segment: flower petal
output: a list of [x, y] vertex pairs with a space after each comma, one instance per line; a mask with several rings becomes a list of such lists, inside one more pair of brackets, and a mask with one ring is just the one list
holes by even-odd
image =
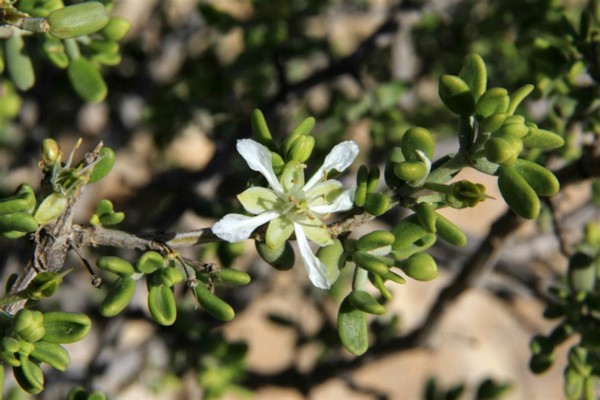
[[359, 152], [359, 146], [353, 141], [345, 141], [335, 146], [328, 155], [327, 155], [323, 164], [312, 177], [305, 186], [305, 190], [308, 190], [323, 178], [325, 174], [333, 169], [335, 169], [341, 172], [348, 168], [353, 163]]
[[325, 265], [313, 254], [302, 227], [298, 224], [294, 224], [294, 228], [300, 254], [312, 284], [319, 288], [326, 289], [330, 289], [332, 282], [327, 277]]
[[350, 210], [353, 206], [353, 203], [355, 191], [353, 190], [346, 190], [339, 195], [335, 200], [328, 204], [320, 205], [314, 205], [309, 204], [309, 209], [313, 212], [319, 214], [326, 214]]
[[243, 206], [245, 210], [253, 214], [259, 214], [268, 211], [273, 211], [281, 205], [281, 199], [272, 190], [258, 186], [256, 187], [252, 187], [246, 190], [237, 196], [239, 201]]
[[279, 216], [279, 213], [275, 211], [270, 211], [251, 217], [239, 214], [229, 214], [225, 216], [215, 224], [212, 228], [213, 233], [218, 237], [229, 242], [237, 242], [248, 239], [254, 230], [258, 227], [266, 223]]
[[284, 245], [285, 241], [289, 239], [294, 230], [293, 223], [288, 219], [284, 217], [272, 219], [268, 226], [265, 237], [265, 241], [268, 247], [272, 249], [278, 248]]
[[342, 183], [336, 180], [331, 179], [326, 181], [315, 184], [311, 189], [306, 192], [306, 198], [309, 206], [312, 206], [328, 204], [335, 200], [344, 190]]
[[242, 139], [237, 141], [237, 149], [239, 153], [245, 160], [250, 168], [255, 171], [260, 172], [267, 180], [271, 188], [279, 192], [284, 192], [273, 170], [272, 159], [271, 153], [259, 143], [249, 139]]

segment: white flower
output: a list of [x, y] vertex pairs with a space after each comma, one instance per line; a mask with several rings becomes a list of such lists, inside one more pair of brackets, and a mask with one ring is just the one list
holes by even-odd
[[259, 143], [249, 139], [242, 139], [237, 142], [237, 150], [252, 170], [259, 172], [266, 178], [270, 188], [252, 187], [237, 196], [246, 211], [254, 215], [228, 214], [215, 224], [212, 229], [216, 236], [228, 242], [237, 242], [248, 239], [255, 229], [269, 221], [265, 241], [270, 248], [279, 248], [295, 232], [300, 254], [312, 283], [319, 288], [328, 289], [337, 278], [339, 271], [328, 272], [325, 265], [312, 253], [307, 238], [323, 247], [332, 243], [332, 239], [322, 219], [328, 214], [352, 209], [354, 190], [344, 190], [341, 182], [327, 178], [328, 172], [335, 169], [341, 172], [350, 166], [360, 151], [354, 141], [346, 141], [335, 146], [325, 159], [324, 163], [308, 182], [304, 182], [304, 165], [294, 161], [288, 161], [279, 181], [273, 170], [271, 153]]

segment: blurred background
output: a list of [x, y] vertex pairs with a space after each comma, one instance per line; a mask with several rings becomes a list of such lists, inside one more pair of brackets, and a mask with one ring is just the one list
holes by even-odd
[[[87, 188], [77, 214], [80, 222], [87, 222], [99, 199], [109, 198], [127, 217], [118, 228], [129, 231], [182, 231], [208, 227], [224, 214], [239, 209], [235, 197], [253, 176], [235, 150], [235, 140], [250, 136], [250, 113], [257, 108], [263, 111], [275, 140], [280, 140], [308, 115], [317, 118], [315, 160], [321, 159], [336, 142], [354, 139], [362, 149], [358, 161], [344, 179], [351, 186], [359, 164], [379, 165], [409, 126], [424, 126], [437, 136], [436, 159], [457, 150], [456, 118], [444, 108], [437, 94], [437, 79], [443, 73], [457, 74], [466, 53], [479, 52], [488, 66], [489, 87], [502, 86], [512, 91], [526, 83], [536, 84], [536, 91], [526, 106], [526, 114], [540, 126], [566, 136], [570, 144], [561, 157], [577, 157], [577, 145], [594, 119], [584, 118], [576, 107], [590, 92], [570, 90], [575, 58], [568, 50], [563, 18], [573, 16], [588, 2], [541, 0], [145, 0], [115, 0], [113, 13], [129, 20], [133, 27], [122, 43], [120, 65], [102, 70], [110, 92], [101, 103], [86, 103], [74, 94], [64, 71], [52, 67], [35, 50], [35, 37], [29, 40], [38, 83], [31, 90], [20, 94], [21, 108], [17, 116], [0, 118], [0, 194], [9, 195], [23, 181], [39, 186], [39, 144], [50, 136], [68, 153], [80, 136], [84, 141], [79, 156], [102, 141], [117, 152], [116, 166], [107, 178]], [[239, 399], [421, 399], [432, 377], [442, 391], [463, 384], [469, 399], [486, 378], [511, 385], [506, 399], [561, 399], [565, 344], [553, 367], [540, 377], [529, 372], [529, 341], [534, 334], [547, 332], [554, 326], [543, 318], [546, 287], [565, 271], [567, 260], [561, 253], [544, 214], [537, 223], [526, 223], [500, 255], [495, 270], [453, 303], [423, 347], [391, 350], [357, 362], [340, 345], [335, 328], [337, 309], [351, 282], [347, 275], [328, 293], [312, 288], [301, 265], [286, 273], [273, 269], [256, 255], [253, 243], [208, 245], [182, 251], [188, 257], [246, 270], [254, 279], [250, 285], [219, 293], [233, 305], [237, 315], [233, 322], [222, 324], [195, 306], [191, 293], [179, 292], [180, 316], [174, 327], [159, 327], [148, 317], [143, 286], [126, 312], [113, 320], [100, 317], [97, 310], [105, 289], [94, 289], [78, 257], [70, 257], [67, 266], [74, 269], [59, 294], [45, 302], [44, 307], [86, 312], [94, 318], [93, 332], [82, 342], [68, 346], [74, 361], [65, 375], [48, 371], [43, 399], [58, 399], [75, 383], [102, 390], [117, 399]], [[370, 320], [374, 343], [381, 344], [420, 325], [439, 292], [485, 237], [492, 222], [506, 211], [494, 179], [468, 170], [463, 177], [485, 184], [492, 198], [472, 209], [445, 213], [469, 235], [467, 248], [435, 247], [432, 252], [441, 269], [439, 278], [426, 284], [414, 281], [393, 288], [394, 298], [385, 316]], [[560, 195], [560, 211], [576, 241], [583, 222], [595, 216], [587, 185], [576, 185]], [[26, 242], [0, 239], [0, 266], [3, 278], [25, 265], [32, 250]], [[405, 215], [392, 211], [355, 234], [391, 226]], [[115, 249], [89, 249], [83, 255], [93, 261], [101, 254], [115, 254]], [[320, 376], [321, 367], [334, 360], [337, 370]], [[118, 256], [133, 258], [136, 253], [116, 250]]]

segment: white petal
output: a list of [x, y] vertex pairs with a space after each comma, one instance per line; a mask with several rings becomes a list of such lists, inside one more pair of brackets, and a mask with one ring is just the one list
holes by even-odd
[[300, 254], [312, 284], [317, 287], [323, 289], [330, 289], [332, 282], [328, 281], [326, 274], [326, 268], [312, 252], [304, 232], [301, 226], [297, 224], [294, 224], [296, 238]]
[[250, 168], [255, 171], [260, 172], [267, 180], [271, 188], [279, 192], [283, 192], [281, 185], [276, 176], [273, 169], [271, 153], [259, 143], [249, 139], [242, 139], [237, 141], [237, 149], [239, 153], [245, 160]]
[[348, 168], [353, 163], [359, 152], [359, 146], [353, 141], [347, 141], [337, 144], [326, 157], [322, 166], [317, 171], [305, 186], [305, 191], [309, 190], [312, 186], [321, 180], [325, 174], [333, 169], [335, 169], [341, 172]]
[[213, 233], [218, 237], [228, 242], [234, 243], [248, 239], [254, 230], [260, 226], [279, 216], [279, 213], [275, 211], [271, 211], [251, 217], [239, 214], [229, 214], [225, 216], [215, 224], [212, 228]]
[[313, 212], [319, 214], [325, 214], [344, 211], [350, 210], [353, 206], [354, 195], [355, 191], [353, 190], [347, 190], [342, 193], [332, 202], [328, 204], [323, 205], [319, 205], [311, 206], [309, 203], [309, 209]]

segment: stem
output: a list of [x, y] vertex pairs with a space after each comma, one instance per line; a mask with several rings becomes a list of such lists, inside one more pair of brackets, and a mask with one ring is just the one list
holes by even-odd
[[27, 300], [27, 297], [25, 293], [25, 290], [22, 290], [22, 291], [0, 298], [0, 308], [3, 308], [9, 305], [25, 300]]
[[50, 31], [50, 26], [48, 23], [47, 19], [43, 18], [23, 18], [17, 25], [20, 29], [31, 32], [38, 33], [46, 33]]

